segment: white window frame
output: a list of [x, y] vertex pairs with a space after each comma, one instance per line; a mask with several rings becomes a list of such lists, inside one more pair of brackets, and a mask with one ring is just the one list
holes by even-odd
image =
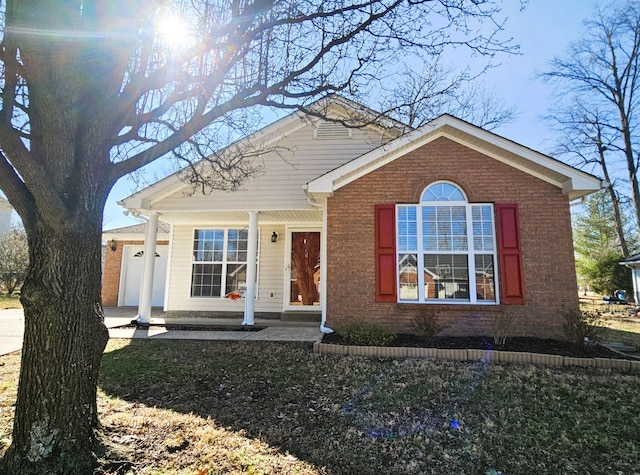
[[[189, 289], [189, 296], [193, 299], [225, 299], [226, 291], [227, 270], [229, 264], [243, 264], [247, 265], [249, 256], [247, 251], [247, 261], [232, 261], [228, 260], [228, 255], [229, 231], [242, 231], [247, 227], [236, 227], [230, 226], [228, 227], [199, 227], [195, 228], [192, 234], [191, 249], [191, 265]], [[199, 264], [208, 265], [213, 265], [218, 264], [222, 265], [222, 269], [220, 289], [220, 296], [193, 295], [193, 288], [194, 266]], [[220, 261], [213, 260], [209, 261], [202, 261], [196, 260], [196, 258], [193, 246], [196, 238], [195, 233], [199, 231], [224, 231], [222, 256], [224, 260]], [[258, 243], [256, 259], [257, 259], [256, 278], [256, 300], [258, 293], [259, 260], [260, 244], [260, 235], [258, 232]], [[247, 245], [248, 241], [249, 236], [247, 236]]]
[[[493, 203], [470, 203], [464, 191], [455, 183], [446, 181], [439, 181], [430, 184], [422, 191], [421, 198], [425, 191], [434, 185], [444, 183], [454, 186], [462, 193], [465, 201], [423, 201], [416, 203], [396, 204], [396, 248], [397, 294], [399, 303], [451, 305], [498, 305], [500, 300], [499, 293], [499, 277], [495, 212], [495, 207]], [[467, 255], [469, 299], [450, 299], [426, 298], [425, 293], [424, 264], [424, 256], [437, 254], [446, 255]], [[423, 208], [432, 206], [465, 207], [467, 250], [463, 251], [450, 250], [442, 251], [433, 251], [424, 249], [423, 240]], [[475, 255], [491, 255], [493, 260], [493, 279], [495, 300], [477, 300], [475, 259]], [[473, 229], [473, 208], [488, 207], [491, 212], [493, 247], [493, 251], [479, 250], [475, 249]], [[415, 254], [417, 263], [417, 300], [401, 299], [400, 272], [399, 264], [402, 255]], [[400, 208], [415, 208], [416, 218], [416, 248], [412, 250], [401, 250], [399, 244], [400, 218]]]

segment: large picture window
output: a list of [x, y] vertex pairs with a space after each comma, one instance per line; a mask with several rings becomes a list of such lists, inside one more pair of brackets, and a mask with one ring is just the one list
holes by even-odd
[[398, 256], [398, 295], [400, 301], [455, 303], [497, 303], [495, 265], [497, 260], [493, 205], [469, 203], [461, 189], [449, 182], [437, 182], [426, 188], [419, 204], [398, 205], [396, 209], [396, 237]]
[[195, 229], [194, 236], [192, 274], [191, 297], [216, 297], [220, 298], [233, 291], [246, 289], [247, 245], [249, 232], [245, 229]]

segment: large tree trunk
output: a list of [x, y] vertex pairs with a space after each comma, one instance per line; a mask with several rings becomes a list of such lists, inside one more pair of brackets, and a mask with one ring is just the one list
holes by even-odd
[[598, 150], [600, 163], [603, 173], [603, 178], [609, 184], [607, 191], [612, 204], [614, 215], [614, 222], [616, 231], [620, 244], [623, 256], [625, 259], [629, 257], [629, 250], [624, 230], [624, 226], [622, 220], [622, 215], [620, 209], [620, 202], [615, 190], [608, 171], [607, 162], [604, 155], [605, 149], [600, 142], [598, 144]]
[[74, 222], [64, 225], [46, 226], [47, 219], [38, 219], [35, 225], [26, 225], [29, 237], [31, 265], [22, 292], [22, 300], [25, 316], [25, 333], [12, 444], [0, 464], [0, 472], [10, 474], [93, 474], [93, 453], [96, 429], [98, 424], [96, 394], [101, 357], [108, 338], [100, 299], [101, 277], [101, 213], [84, 211], [84, 216], [75, 216]]
[[624, 107], [624, 103], [618, 103], [618, 107], [620, 116], [621, 126], [624, 144], [624, 151], [627, 163], [627, 167], [628, 175], [631, 187], [631, 191], [636, 225], [640, 238], [640, 185], [637, 174], [638, 172], [635, 161], [633, 143], [631, 137], [631, 129], [628, 115], [626, 113]]

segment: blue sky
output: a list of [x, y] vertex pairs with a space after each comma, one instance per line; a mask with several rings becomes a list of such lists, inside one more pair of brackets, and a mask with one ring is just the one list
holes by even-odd
[[[509, 19], [505, 31], [521, 48], [521, 55], [499, 58], [499, 66], [489, 71], [482, 81], [487, 89], [491, 90], [507, 104], [513, 104], [519, 112], [517, 119], [495, 131], [502, 136], [542, 152], [548, 152], [551, 146], [552, 133], [542, 119], [552, 99], [552, 92], [549, 86], [534, 78], [535, 73], [545, 70], [554, 56], [562, 55], [572, 41], [579, 40], [583, 33], [582, 21], [591, 15], [596, 2], [588, 0], [530, 0], [524, 11], [520, 11], [520, 2], [516, 0], [505, 0], [504, 10]], [[136, 190], [136, 185], [131, 178], [125, 177], [116, 184], [109, 197], [105, 211], [104, 229], [110, 229], [139, 222], [133, 218], [124, 216], [116, 201], [122, 199]], [[150, 171], [145, 172], [144, 179], [147, 183], [152, 183], [172, 171], [172, 165], [168, 161], [154, 164]], [[466, 60], [456, 58], [455, 62]]]

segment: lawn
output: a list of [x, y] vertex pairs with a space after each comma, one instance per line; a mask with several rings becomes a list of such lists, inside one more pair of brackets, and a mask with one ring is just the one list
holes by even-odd
[[[638, 375], [591, 368], [549, 368], [526, 365], [491, 364], [424, 360], [397, 360], [313, 354], [307, 345], [257, 342], [116, 341], [110, 341], [102, 366], [99, 402], [106, 450], [100, 472], [104, 474], [374, 474], [483, 474], [501, 471], [505, 474], [639, 474], [640, 446], [640, 379]], [[8, 442], [19, 360], [18, 353], [0, 357], [0, 452]]]
[[11, 309], [22, 308], [22, 304], [21, 304], [19, 295], [13, 295], [9, 296], [0, 292], [0, 310], [5, 309]]

